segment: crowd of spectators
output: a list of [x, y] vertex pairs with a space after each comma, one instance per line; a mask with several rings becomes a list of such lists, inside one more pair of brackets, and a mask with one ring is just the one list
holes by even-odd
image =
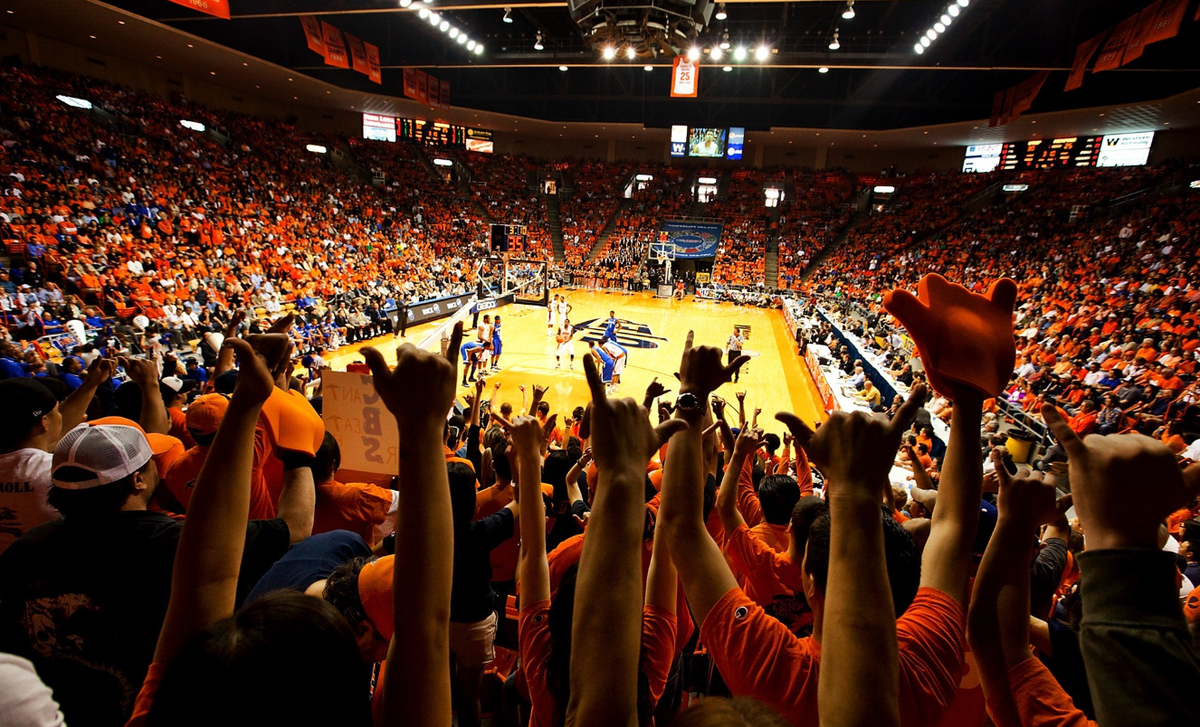
[[778, 243], [778, 287], [791, 289], [797, 282], [800, 274], [838, 234], [851, 218], [853, 211], [850, 203], [856, 190], [854, 177], [842, 172], [817, 172], [805, 170], [795, 170], [795, 193], [794, 199], [785, 202], [785, 211], [779, 220]]
[[723, 225], [721, 240], [714, 263], [712, 278], [715, 283], [725, 285], [761, 285], [764, 281], [764, 271], [768, 228], [775, 226], [769, 219], [763, 196], [764, 171], [755, 169], [738, 169], [726, 172], [732, 176], [727, 195], [704, 205], [703, 216], [720, 219]]
[[530, 189], [529, 174], [536, 170], [536, 161], [522, 155], [517, 156], [464, 152], [461, 157], [471, 170], [474, 177], [472, 187], [474, 199], [485, 209], [493, 223], [523, 225], [527, 228], [527, 246], [523, 253], [524, 257], [548, 260], [552, 258], [552, 244], [544, 196]]
[[576, 165], [570, 172], [574, 187], [560, 202], [560, 208], [563, 242], [567, 265], [578, 266], [586, 261], [603, 231], [613, 218], [624, 193], [621, 185], [628, 177], [633, 165], [624, 162], [613, 163], [585, 160]]

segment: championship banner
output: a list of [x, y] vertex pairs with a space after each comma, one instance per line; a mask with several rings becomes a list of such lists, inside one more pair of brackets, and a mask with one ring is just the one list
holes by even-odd
[[441, 81], [433, 77], [428, 77], [427, 84], [427, 97], [428, 103], [432, 108], [436, 109], [440, 107]]
[[427, 103], [428, 97], [428, 86], [431, 79], [423, 72], [418, 70], [416, 73], [416, 93], [414, 99], [422, 103]]
[[350, 68], [343, 38], [340, 30], [325, 21], [321, 21], [322, 34], [326, 50], [325, 57], [326, 65], [342, 68]]
[[671, 96], [693, 98], [697, 97], [698, 81], [698, 64], [691, 61], [683, 54], [675, 57], [673, 62]]
[[673, 246], [675, 258], [694, 259], [715, 257], [720, 241], [723, 226], [718, 223], [697, 223], [668, 221], [662, 223], [657, 244], [661, 247]]
[[398, 474], [398, 458], [399, 434], [395, 419], [375, 391], [372, 376], [354, 373], [326, 371], [322, 376], [322, 417], [326, 431], [336, 438], [341, 450], [341, 467], [350, 470], [393, 476]]
[[1154, 20], [1149, 27], [1144, 43], [1149, 44], [1170, 39], [1177, 35], [1188, 5], [1189, 0], [1162, 0], [1162, 3]]
[[403, 95], [414, 100], [418, 99], [418, 92], [417, 88], [418, 78], [417, 76], [418, 72], [416, 68], [403, 68]]
[[450, 99], [450, 85], [448, 81], [442, 80], [440, 84], [439, 106], [443, 109], [449, 109], [451, 104]]
[[364, 46], [367, 58], [368, 66], [368, 75], [371, 81], [381, 85], [381, 66], [378, 47], [369, 43], [365, 43]]
[[1143, 53], [1146, 41], [1146, 37], [1161, 5], [1161, 0], [1157, 0], [1136, 15], [1135, 23], [1124, 52], [1121, 65], [1125, 65], [1139, 58]]
[[995, 127], [999, 125], [1004, 99], [1004, 91], [995, 92], [994, 96], [991, 114], [989, 122], [989, 127]]
[[1064, 91], [1071, 91], [1081, 86], [1088, 62], [1103, 42], [1108, 32], [1107, 30], [1077, 46], [1076, 52], [1072, 68], [1065, 86]]
[[169, 0], [175, 4], [217, 17], [224, 19], [230, 19], [230, 15], [229, 0]]
[[1096, 73], [1117, 68], [1121, 65], [1122, 59], [1134, 30], [1137, 19], [1137, 15], [1126, 18], [1114, 28], [1095, 62], [1092, 73]]
[[300, 17], [306, 38], [308, 48], [313, 51], [323, 56], [326, 52], [320, 23], [313, 15], [302, 15]]
[[1013, 111], [1013, 121], [1029, 109], [1040, 92], [1049, 75], [1049, 71], [1040, 71], [1032, 77], [1017, 85]]
[[346, 41], [349, 48], [353, 71], [354, 70], [365, 75], [369, 75], [370, 70], [363, 42], [362, 40], [348, 33], [345, 34]]
[[1012, 117], [1016, 88], [1010, 87], [1004, 91], [1004, 99], [1002, 104], [1002, 108], [999, 125], [1006, 125]]

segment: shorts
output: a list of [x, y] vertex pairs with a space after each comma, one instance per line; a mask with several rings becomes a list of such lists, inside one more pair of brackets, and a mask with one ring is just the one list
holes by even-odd
[[449, 622], [449, 641], [450, 651], [460, 665], [470, 669], [482, 669], [495, 659], [494, 641], [497, 629], [497, 617], [494, 611], [484, 620], [474, 623]]
[[559, 344], [556, 356], [561, 358], [568, 356], [573, 358], [575, 354], [573, 343], [573, 340], [569, 340]]
[[614, 360], [614, 366], [613, 373], [618, 376], [623, 374], [626, 364], [627, 356], [623, 356]]

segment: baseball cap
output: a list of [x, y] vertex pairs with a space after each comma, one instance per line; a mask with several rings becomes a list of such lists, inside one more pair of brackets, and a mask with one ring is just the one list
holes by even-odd
[[135, 421], [119, 416], [109, 416], [86, 422], [90, 426], [114, 424], [133, 427], [143, 432], [151, 449], [160, 475], [164, 474], [174, 461], [186, 452], [186, 448], [181, 440], [173, 436], [155, 433], [148, 433]]
[[160, 391], [164, 398], [171, 397], [180, 393], [185, 393], [194, 389], [200, 384], [192, 379], [182, 379], [176, 376], [169, 376], [160, 379]]
[[364, 612], [383, 638], [390, 639], [394, 633], [394, 612], [393, 589], [394, 555], [387, 555], [365, 565], [359, 573], [358, 582], [359, 595]]
[[1188, 622], [1193, 623], [1200, 622], [1200, 585], [1192, 590], [1184, 600], [1184, 615]]
[[4, 401], [6, 410], [9, 414], [4, 418], [8, 420], [3, 428], [23, 436], [31, 426], [57, 406], [58, 400], [49, 388], [35, 379], [22, 377], [0, 380], [0, 401]]
[[67, 432], [58, 443], [53, 453], [51, 474], [54, 485], [63, 489], [78, 490], [88, 489], [117, 482], [142, 469], [154, 455], [145, 433], [139, 428], [130, 424], [83, 424]]
[[229, 400], [222, 394], [206, 394], [195, 399], [188, 407], [186, 413], [186, 428], [201, 434], [210, 434], [215, 433], [228, 407]]

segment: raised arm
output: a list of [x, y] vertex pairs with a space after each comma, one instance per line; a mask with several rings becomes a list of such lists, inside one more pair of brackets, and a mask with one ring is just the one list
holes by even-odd
[[689, 331], [680, 369], [680, 400], [690, 393], [698, 400], [698, 406], [690, 408], [678, 407], [675, 415], [688, 423], [688, 427], [674, 437], [668, 450], [663, 479], [662, 500], [657, 526], [664, 534], [683, 583], [688, 602], [695, 620], [702, 623], [714, 605], [737, 584], [717, 544], [706, 530], [703, 515], [703, 487], [704, 483], [702, 441], [707, 397], [721, 385], [731, 379], [733, 374], [749, 358], [741, 357], [729, 366], [722, 365], [722, 349], [711, 347], [692, 347], [693, 334]]
[[406, 343], [398, 348], [396, 369], [390, 371], [380, 352], [367, 347], [362, 351], [372, 372], [376, 392], [395, 417], [399, 433], [398, 494], [399, 500], [396, 518], [396, 552], [405, 554], [394, 561], [394, 583], [421, 585], [418, 589], [395, 588], [394, 599], [395, 632], [389, 648], [384, 681], [383, 704], [386, 724], [413, 724], [419, 727], [445, 727], [451, 716], [449, 645], [449, 620], [452, 574], [446, 563], [452, 562], [454, 546], [447, 470], [443, 454], [442, 430], [456, 391], [456, 355], [462, 340], [462, 323], [455, 325], [447, 356], [430, 353]]
[[235, 353], [241, 368], [236, 389], [219, 426], [212, 445], [222, 456], [206, 458], [198, 476], [175, 556], [169, 604], [155, 652], [154, 662], [166, 664], [172, 660], [186, 641], [213, 623], [233, 614], [239, 573], [245, 542], [251, 495], [251, 476], [254, 454], [255, 425], [262, 407], [273, 387], [273, 379], [264, 359], [258, 357], [248, 343], [239, 339], [227, 339], [222, 348]]
[[733, 448], [731, 457], [726, 467], [717, 497], [716, 506], [725, 533], [733, 533], [738, 527], [746, 522], [738, 507], [739, 494], [739, 481], [747, 460], [761, 446], [760, 431], [747, 428], [739, 433]]
[[519, 505], [520, 545], [518, 572], [523, 604], [530, 604], [550, 599], [549, 574], [546, 553], [546, 513], [541, 490], [542, 444], [543, 439], [541, 427], [536, 418], [529, 416], [517, 416], [511, 428], [513, 452], [509, 460], [516, 458], [517, 497]]
[[[159, 372], [157, 364], [152, 360], [144, 358], [120, 359], [133, 382], [138, 385], [142, 393], [139, 423], [146, 432], [165, 434], [170, 430], [170, 421], [159, 389]], [[222, 346], [222, 354], [232, 357], [232, 348]]]
[[584, 357], [584, 367], [592, 397], [592, 445], [599, 475], [596, 497], [579, 566], [572, 634], [571, 695], [567, 713], [567, 725], [638, 725], [637, 690], [642, 614], [641, 547], [645, 516], [643, 484], [646, 464], [665, 439], [684, 425], [674, 419], [654, 429], [650, 425], [647, 411], [632, 399], [609, 400], [593, 357]]
[[549, 387], [535, 384], [533, 387], [533, 396], [527, 412], [529, 416], [536, 416], [538, 407]]
[[[97, 358], [91, 362], [81, 385], [66, 398], [59, 407], [62, 418], [61, 433], [65, 433], [78, 426], [86, 417], [86, 412], [99, 386], [112, 377], [114, 366], [112, 360]], [[163, 434], [168, 430], [164, 429]], [[157, 386], [155, 391], [157, 395]]]

